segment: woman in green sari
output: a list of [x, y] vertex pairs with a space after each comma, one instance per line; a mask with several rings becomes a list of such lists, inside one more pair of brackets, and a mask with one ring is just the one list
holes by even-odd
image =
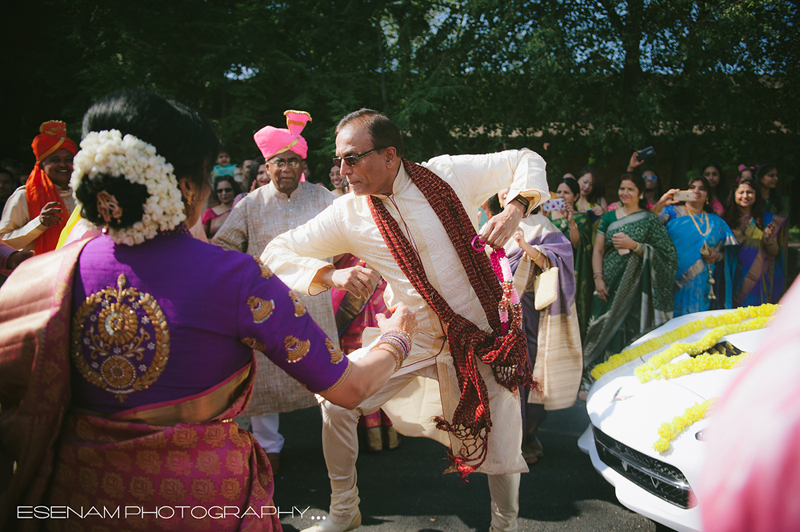
[[592, 265], [596, 291], [584, 347], [584, 362], [587, 373], [595, 365], [616, 353], [649, 330], [667, 321], [672, 317], [673, 303], [672, 289], [677, 275], [677, 253], [669, 235], [657, 216], [648, 211], [643, 197], [644, 183], [640, 176], [626, 172], [621, 176], [619, 190], [621, 208], [605, 214], [600, 223], [594, 246]]
[[548, 216], [551, 222], [570, 240], [573, 249], [575, 281], [575, 300], [581, 338], [585, 338], [592, 301], [592, 292], [594, 288], [592, 277], [592, 242], [591, 238], [592, 226], [589, 216], [584, 213], [576, 211], [575, 203], [580, 195], [580, 186], [574, 178], [564, 178], [556, 190], [556, 197], [563, 199], [566, 209], [559, 211], [551, 211]]

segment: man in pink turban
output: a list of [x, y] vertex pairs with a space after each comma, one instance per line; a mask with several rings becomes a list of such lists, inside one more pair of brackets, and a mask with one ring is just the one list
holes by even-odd
[[[232, 249], [260, 257], [268, 243], [278, 235], [304, 224], [331, 205], [335, 197], [324, 187], [305, 182], [301, 178], [305, 169], [308, 146], [301, 133], [311, 117], [307, 112], [286, 110], [287, 128], [264, 127], [253, 136], [263, 155], [270, 182], [250, 193], [236, 205], [211, 242], [227, 249]], [[278, 431], [278, 413], [309, 407], [317, 404], [314, 396], [265, 357], [258, 357], [258, 368], [252, 400], [244, 416], [251, 416], [253, 434], [272, 462], [273, 469], [278, 470], [279, 456], [284, 440]], [[302, 312], [302, 304], [332, 341], [338, 345], [338, 333], [330, 298], [297, 295], [298, 312]]]

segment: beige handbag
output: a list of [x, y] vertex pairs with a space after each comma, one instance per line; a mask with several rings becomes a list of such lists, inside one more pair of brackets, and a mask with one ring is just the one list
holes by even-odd
[[558, 297], [558, 267], [552, 266], [541, 273], [535, 278], [534, 283], [535, 304], [534, 305], [536, 310], [543, 310], [554, 302]]

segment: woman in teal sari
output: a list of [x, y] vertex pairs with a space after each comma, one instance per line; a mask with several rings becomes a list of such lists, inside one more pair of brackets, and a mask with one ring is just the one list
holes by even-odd
[[[694, 192], [694, 199], [680, 206], [673, 196], [679, 189], [668, 190], [654, 206], [652, 211], [666, 224], [666, 228], [677, 250], [678, 272], [674, 287], [674, 317], [715, 308], [731, 308], [732, 302], [731, 282], [734, 271], [737, 243], [727, 224], [713, 212], [709, 202], [709, 182], [705, 177], [699, 176], [689, 180], [688, 191]], [[723, 282], [715, 283], [715, 268], [723, 269], [718, 275]]]
[[591, 306], [593, 286], [591, 274], [592, 246], [591, 234], [592, 226], [589, 216], [585, 213], [577, 212], [575, 204], [580, 195], [580, 186], [574, 178], [564, 178], [556, 190], [556, 198], [563, 198], [566, 208], [562, 211], [553, 211], [549, 213], [549, 220], [571, 241], [574, 259], [575, 287], [575, 300], [581, 338], [585, 338]]
[[777, 303], [784, 291], [784, 279], [782, 235], [786, 219], [769, 212], [764, 212], [764, 203], [761, 197], [758, 184], [755, 180], [743, 179], [737, 185], [729, 200], [726, 210], [726, 220], [739, 244], [738, 260], [733, 280], [733, 307]]
[[605, 214], [600, 223], [594, 246], [592, 265], [596, 291], [584, 347], [584, 361], [587, 372], [595, 365], [623, 348], [647, 331], [669, 320], [672, 316], [673, 305], [672, 288], [677, 272], [676, 250], [664, 226], [655, 215], [646, 210], [643, 198], [644, 184], [640, 176], [626, 172], [621, 176], [619, 190], [621, 208]]

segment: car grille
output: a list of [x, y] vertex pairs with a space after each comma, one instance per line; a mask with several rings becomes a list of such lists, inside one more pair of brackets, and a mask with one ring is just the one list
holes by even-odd
[[673, 466], [639, 452], [610, 437], [592, 425], [597, 450], [600, 460], [621, 475], [646, 491], [672, 504], [684, 509], [690, 508], [696, 505], [696, 499], [686, 478], [678, 469]]

